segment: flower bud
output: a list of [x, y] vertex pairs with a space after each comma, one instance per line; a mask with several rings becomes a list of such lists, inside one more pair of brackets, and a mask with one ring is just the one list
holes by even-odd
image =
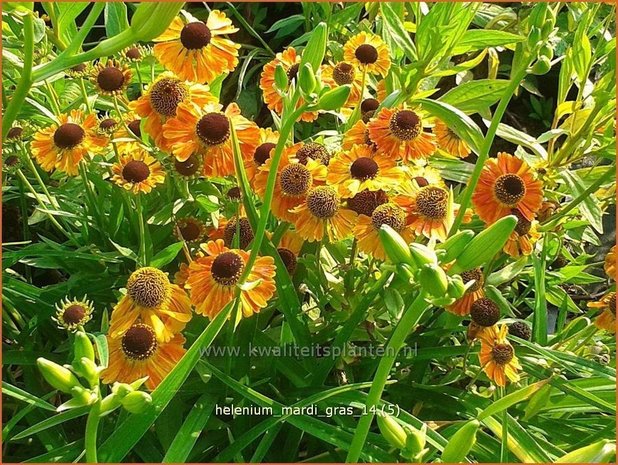
[[118, 397], [120, 399], [124, 398], [129, 393], [134, 391], [133, 387], [131, 385], [124, 383], [119, 383], [117, 382], [113, 384], [112, 389], [112, 393]]
[[605, 439], [575, 450], [570, 452], [556, 460], [555, 463], [611, 463], [616, 455], [616, 445], [612, 441]]
[[448, 296], [453, 298], [458, 299], [462, 297], [466, 291], [466, 287], [461, 276], [457, 275], [449, 278], [448, 287], [447, 292]]
[[327, 111], [331, 111], [336, 110], [343, 106], [347, 100], [350, 93], [350, 85], [343, 85], [327, 91], [322, 94], [318, 102], [318, 109]]
[[83, 356], [80, 360], [75, 361], [73, 365], [75, 369], [76, 373], [88, 380], [90, 387], [95, 387], [99, 382], [99, 376], [100, 372], [98, 367], [93, 361]]
[[385, 224], [380, 227], [379, 236], [386, 254], [391, 261], [396, 264], [405, 264], [414, 265], [410, 249], [404, 239], [393, 228]]
[[420, 430], [410, 427], [406, 428], [407, 436], [404, 456], [405, 455], [411, 458], [419, 458], [419, 454], [421, 454], [425, 451], [427, 426], [424, 422]]
[[101, 402], [101, 415], [107, 414], [118, 408], [121, 404], [120, 400], [118, 396], [112, 393], [105, 397]]
[[470, 452], [476, 441], [476, 435], [480, 425], [479, 420], [472, 420], [467, 422], [452, 436], [442, 452], [441, 458], [443, 463], [457, 463], [464, 462], [466, 455]]
[[122, 406], [128, 411], [132, 413], [138, 414], [144, 412], [152, 402], [152, 397], [148, 393], [141, 391], [133, 391], [126, 395], [121, 401]]
[[133, 33], [136, 41], [148, 42], [160, 36], [168, 27], [183, 6], [183, 2], [170, 2], [150, 3], [147, 2], [139, 4], [132, 17], [130, 29]]
[[543, 75], [549, 72], [551, 68], [551, 63], [549, 58], [545, 56], [540, 56], [534, 64], [531, 69], [531, 73], [535, 75]]
[[392, 417], [386, 414], [377, 414], [377, 423], [382, 436], [394, 447], [398, 449], [403, 449], [406, 445], [407, 436], [405, 431], [401, 425]]
[[76, 386], [71, 389], [71, 395], [75, 400], [83, 405], [88, 405], [92, 403], [93, 397], [93, 392], [80, 386]]
[[79, 361], [83, 357], [84, 357], [94, 362], [95, 358], [95, 353], [93, 345], [86, 333], [82, 331], [75, 332], [74, 349], [74, 360]]
[[41, 357], [37, 359], [37, 365], [44, 378], [52, 387], [65, 393], [71, 393], [71, 388], [81, 385], [78, 379], [71, 371], [66, 368], [44, 358]]
[[316, 80], [314, 72], [309, 63], [305, 63], [299, 70], [299, 86], [302, 92], [307, 96], [311, 94], [314, 90], [316, 86]]
[[275, 82], [275, 87], [281, 92], [285, 92], [287, 88], [288, 84], [288, 77], [282, 65], [278, 64], [275, 70], [274, 78]]
[[422, 289], [430, 296], [440, 298], [445, 296], [448, 288], [448, 279], [446, 274], [442, 268], [434, 264], [423, 265], [418, 274], [418, 279]]
[[444, 250], [445, 252], [441, 259], [441, 263], [447, 263], [457, 258], [463, 251], [474, 236], [474, 232], [467, 230], [458, 232], [449, 238], [444, 242], [438, 245], [435, 249]]
[[413, 262], [416, 266], [420, 268], [424, 265], [431, 264], [437, 264], [437, 257], [435, 251], [424, 245], [416, 243], [412, 243], [409, 247]]

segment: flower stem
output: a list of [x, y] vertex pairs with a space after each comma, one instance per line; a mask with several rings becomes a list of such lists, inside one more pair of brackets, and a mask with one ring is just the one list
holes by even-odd
[[[501, 438], [500, 459], [500, 463], [508, 463], [508, 409], [504, 409], [502, 413], [502, 423]], [[504, 397], [505, 393], [505, 388], [500, 386], [499, 394], [500, 398]]]
[[89, 102], [84, 80], [83, 77], [80, 77], [79, 80], [81, 93], [84, 100], [85, 105], [88, 112], [89, 113], [93, 112]]
[[24, 158], [26, 159], [29, 166], [34, 175], [49, 201], [51, 205], [55, 208], [60, 209], [59, 205], [54, 199], [51, 195], [40, 175], [38, 171], [27, 151], [25, 146], [22, 142], [20, 145]]
[[97, 452], [97, 439], [98, 427], [100, 422], [101, 402], [99, 399], [91, 408], [87, 418], [85, 433], [85, 441], [86, 461], [89, 463], [98, 463]]
[[139, 239], [140, 253], [139, 257], [140, 263], [144, 266], [148, 266], [149, 261], [146, 255], [146, 248], [145, 227], [143, 215], [143, 209], [141, 199], [141, 195], [139, 192], [136, 196], [136, 204], [138, 217], [139, 235]]
[[420, 292], [416, 298], [406, 310], [391, 336], [385, 349], [385, 355], [380, 361], [369, 392], [367, 397], [365, 414], [361, 418], [355, 431], [351, 445], [346, 458], [346, 462], [351, 463], [357, 463], [360, 457], [375, 414], [374, 410], [380, 401], [384, 389], [390, 373], [390, 371], [395, 362], [398, 353], [402, 347], [406, 338], [410, 332], [416, 325], [429, 305], [425, 301], [424, 293]]

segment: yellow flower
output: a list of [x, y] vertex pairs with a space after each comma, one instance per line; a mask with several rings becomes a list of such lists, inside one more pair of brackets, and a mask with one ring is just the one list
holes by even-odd
[[74, 299], [70, 300], [66, 298], [58, 304], [56, 304], [56, 313], [53, 319], [62, 327], [70, 331], [74, 331], [83, 326], [90, 320], [94, 309], [92, 302], [88, 301], [85, 296], [81, 299]]
[[471, 270], [461, 273], [461, 277], [465, 285], [473, 280], [474, 282], [471, 287], [466, 290], [465, 294], [451, 305], [446, 307], [446, 310], [459, 316], [464, 316], [469, 314], [473, 303], [478, 300], [485, 297], [484, 287], [484, 277], [481, 268], [476, 268]]
[[467, 143], [458, 137], [445, 123], [440, 120], [436, 120], [433, 130], [435, 136], [439, 147], [451, 155], [461, 158], [466, 158], [471, 152], [470, 148]]
[[388, 48], [379, 36], [364, 32], [360, 32], [348, 40], [344, 46], [344, 61], [357, 66], [361, 69], [371, 74], [378, 74], [385, 77], [391, 65]]
[[616, 251], [615, 253], [616, 246], [614, 245], [607, 254], [605, 258], [604, 265], [604, 269], [607, 275], [611, 279], [616, 280]]
[[156, 185], [164, 182], [165, 178], [165, 174], [160, 163], [145, 150], [138, 147], [136, 143], [130, 151], [126, 145], [126, 152], [119, 155], [118, 162], [112, 166], [112, 181], [121, 187], [136, 194], [141, 193], [149, 193]]
[[534, 220], [530, 221], [524, 217], [522, 213], [517, 209], [513, 209], [511, 214], [517, 217], [518, 221], [514, 231], [512, 232], [503, 248], [504, 252], [513, 257], [518, 257], [522, 255], [530, 255], [533, 250], [534, 243], [540, 238], [540, 234], [537, 229], [538, 222]]
[[513, 347], [506, 339], [508, 329], [506, 325], [503, 325], [499, 328], [495, 326], [482, 330], [478, 335], [481, 341], [481, 348], [479, 354], [480, 363], [487, 376], [499, 386], [505, 386], [507, 379], [513, 382], [517, 382], [520, 378], [518, 372], [521, 368]]
[[603, 329], [611, 333], [615, 333], [616, 329], [616, 292], [607, 292], [600, 300], [588, 304], [588, 308], [594, 308], [601, 309], [602, 313], [596, 317], [594, 323], [598, 328]]
[[91, 76], [91, 80], [100, 95], [120, 95], [124, 93], [131, 81], [132, 73], [128, 66], [120, 64], [117, 60], [109, 59], [104, 64], [99, 61], [93, 68]]

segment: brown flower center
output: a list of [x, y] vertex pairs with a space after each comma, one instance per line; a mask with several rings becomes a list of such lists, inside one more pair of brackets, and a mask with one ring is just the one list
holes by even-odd
[[307, 195], [307, 206], [310, 212], [316, 217], [323, 219], [331, 218], [337, 213], [339, 206], [339, 198], [335, 190], [328, 186], [319, 186], [309, 191]]
[[240, 233], [239, 242], [239, 248], [244, 249], [250, 244], [254, 237], [254, 234], [249, 221], [246, 217], [240, 217], [240, 220], [236, 217], [232, 217], [226, 225], [224, 229], [223, 237], [226, 247], [231, 248], [234, 246], [234, 240], [238, 231]]
[[242, 196], [241, 190], [238, 186], [234, 186], [236, 187], [233, 187], [228, 190], [226, 196], [227, 194], [228, 199], [235, 201], [237, 201], [241, 200]]
[[376, 62], [378, 58], [378, 52], [376, 48], [372, 45], [368, 44], [361, 44], [355, 51], [355, 57], [358, 59], [360, 63], [367, 65], [368, 64], [372, 64]]
[[17, 156], [13, 155], [11, 155], [4, 160], [4, 165], [8, 167], [13, 167], [18, 165], [19, 163], [19, 159]]
[[296, 156], [300, 164], [306, 165], [309, 158], [319, 161], [326, 166], [328, 165], [331, 157], [331, 155], [326, 148], [322, 145], [314, 142], [309, 143], [305, 144], [297, 151]]
[[130, 59], [131, 60], [139, 60], [141, 57], [141, 52], [139, 48], [137, 47], [132, 47], [127, 50], [125, 54], [126, 58]]
[[177, 227], [184, 241], [191, 242], [198, 240], [201, 237], [203, 229], [200, 221], [192, 218], [185, 218], [177, 223]]
[[117, 124], [115, 120], [111, 118], [107, 118], [107, 119], [102, 120], [99, 125], [99, 128], [104, 131], [108, 131], [114, 129]]
[[76, 325], [81, 323], [86, 315], [87, 311], [82, 305], [76, 304], [72, 304], [65, 309], [62, 315], [62, 318], [66, 324], [71, 325]]
[[499, 365], [506, 365], [512, 360], [514, 356], [514, 352], [513, 347], [509, 344], [496, 344], [492, 349], [492, 357], [493, 361]]
[[87, 65], [85, 63], [81, 63], [77, 65], [70, 68], [72, 72], [80, 73], [86, 70]]
[[157, 347], [157, 343], [155, 331], [149, 326], [145, 324], [139, 323], [130, 327], [122, 337], [121, 344], [122, 350], [126, 357], [135, 360], [144, 360], [150, 358], [155, 352]]
[[241, 275], [245, 265], [241, 256], [236, 253], [231, 251], [227, 251], [220, 254], [215, 258], [212, 264], [211, 271], [214, 280], [218, 283], [225, 286], [231, 286], [237, 283]]
[[396, 231], [401, 231], [405, 225], [405, 212], [397, 205], [390, 203], [386, 203], [375, 208], [371, 216], [371, 220], [373, 225], [376, 230], [380, 229], [382, 225], [387, 225], [391, 227]]
[[160, 306], [165, 301], [170, 284], [167, 275], [158, 269], [151, 267], [145, 267], [137, 270], [131, 274], [127, 283], [127, 293], [138, 305], [149, 308], [154, 308]]
[[364, 190], [358, 193], [353, 197], [347, 200], [348, 209], [349, 208], [359, 214], [362, 214], [371, 217], [377, 207], [388, 202], [388, 196], [383, 190], [375, 191]]
[[487, 327], [494, 326], [500, 318], [500, 310], [496, 303], [490, 299], [485, 297], [475, 300], [471, 307], [470, 314], [473, 321], [480, 326]]
[[216, 146], [222, 144], [228, 140], [230, 136], [230, 123], [228, 119], [224, 114], [212, 112], [205, 115], [198, 121], [196, 128], [196, 132], [200, 139], [206, 144], [212, 146]]
[[7, 138], [13, 140], [19, 139], [22, 137], [23, 133], [23, 128], [17, 126], [15, 127], [11, 127], [8, 132], [7, 134]]
[[531, 335], [531, 330], [529, 326], [523, 322], [519, 321], [516, 321], [509, 326], [509, 333], [516, 337], [518, 337], [525, 340], [529, 340]]
[[413, 111], [409, 110], [398, 110], [392, 115], [389, 123], [389, 127], [393, 134], [399, 139], [405, 141], [415, 139], [422, 131], [422, 125], [420, 117]]
[[53, 136], [55, 145], [61, 149], [70, 149], [81, 143], [85, 137], [85, 132], [79, 124], [71, 123], [65, 123], [58, 127]]
[[296, 256], [293, 252], [286, 248], [281, 247], [277, 249], [281, 259], [285, 265], [286, 269], [290, 275], [293, 275], [297, 265], [297, 260]]
[[336, 65], [333, 69], [333, 73], [332, 73], [334, 81], [339, 85], [351, 84], [354, 80], [355, 75], [355, 71], [353, 66], [345, 62], [341, 62]]
[[188, 90], [185, 84], [178, 79], [172, 78], [166, 78], [158, 81], [151, 88], [149, 96], [151, 104], [154, 110], [161, 115], [168, 117], [176, 116], [177, 107], [188, 95]]
[[145, 181], [149, 177], [150, 173], [150, 169], [146, 163], [140, 160], [130, 160], [124, 167], [122, 171], [122, 177], [127, 181], [131, 183], [137, 183]]
[[192, 154], [191, 156], [184, 161], [175, 160], [174, 163], [175, 168], [178, 173], [184, 176], [191, 176], [195, 174], [198, 170], [200, 165], [199, 160], [196, 154]]
[[612, 292], [608, 300], [608, 308], [615, 316], [616, 314], [616, 293], [614, 292]]
[[136, 137], [141, 139], [141, 120], [137, 119], [132, 121], [127, 125], [129, 130], [133, 133]]
[[429, 185], [430, 184], [428, 180], [425, 177], [419, 176], [415, 177], [414, 178], [414, 179], [417, 183], [419, 187], [424, 187]]
[[300, 64], [299, 63], [295, 63], [288, 69], [286, 75], [287, 73], [288, 80], [291, 81], [297, 78], [298, 73]]
[[282, 191], [287, 195], [292, 196], [302, 196], [311, 188], [313, 180], [310, 172], [303, 164], [297, 163], [293, 163], [282, 169], [280, 176], [280, 183]]
[[377, 99], [373, 98], [367, 98], [362, 101], [360, 106], [361, 112], [362, 113], [371, 112], [369, 111], [374, 112], [378, 108], [380, 103]]
[[377, 175], [379, 168], [377, 163], [372, 158], [366, 157], [360, 157], [354, 161], [350, 167], [350, 172], [352, 177], [356, 179], [361, 180], [373, 179]]
[[531, 228], [532, 222], [525, 218], [521, 212], [517, 209], [512, 209], [511, 214], [517, 217], [517, 224], [514, 230], [520, 235], [525, 235], [529, 233]]
[[484, 283], [484, 279], [483, 274], [480, 268], [477, 268], [467, 271], [461, 273], [461, 277], [465, 285], [466, 284], [472, 281], [475, 281], [473, 285], [469, 288], [467, 292], [470, 293], [477, 291], [482, 288]]
[[503, 204], [512, 206], [517, 204], [521, 200], [522, 200], [526, 193], [526, 187], [522, 178], [515, 174], [505, 174], [497, 178], [494, 187], [494, 192], [497, 199]]
[[254, 153], [254, 159], [255, 163], [259, 166], [265, 163], [270, 157], [271, 150], [275, 149], [276, 144], [268, 142], [262, 144], [257, 147]]
[[186, 24], [183, 28], [180, 35], [180, 41], [185, 48], [191, 50], [197, 50], [204, 47], [210, 43], [212, 35], [210, 30], [205, 23], [199, 21]]
[[99, 71], [97, 75], [97, 83], [102, 90], [108, 92], [113, 92], [121, 90], [125, 82], [125, 77], [121, 69], [119, 69], [113, 66], [107, 66]]
[[444, 219], [447, 213], [448, 197], [448, 192], [444, 189], [434, 186], [425, 186], [420, 189], [416, 198], [416, 206], [419, 213], [425, 217], [434, 220]]

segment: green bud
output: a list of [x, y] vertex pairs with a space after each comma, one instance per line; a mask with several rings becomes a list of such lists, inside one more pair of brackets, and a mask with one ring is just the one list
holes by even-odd
[[134, 389], [131, 385], [124, 383], [119, 383], [117, 382], [113, 384], [112, 389], [112, 393], [118, 397], [120, 399], [124, 398], [129, 393], [134, 391]]
[[120, 406], [121, 404], [120, 400], [118, 396], [112, 393], [105, 397], [101, 402], [101, 415], [105, 415], [111, 412]]
[[551, 68], [551, 64], [549, 58], [545, 56], [540, 56], [534, 64], [531, 69], [531, 73], [535, 75], [543, 75], [547, 73]]
[[541, 29], [542, 33], [541, 34], [542, 37], [546, 39], [550, 36], [554, 29], [554, 25], [553, 21], [546, 21], [543, 25]]
[[79, 381], [75, 375], [71, 371], [66, 368], [44, 358], [41, 357], [37, 359], [37, 365], [44, 378], [52, 387], [65, 393], [71, 393], [71, 389], [77, 386], [81, 386]]
[[310, 95], [314, 90], [316, 86], [316, 80], [314, 72], [311, 67], [310, 63], [306, 63], [299, 69], [299, 86], [302, 91], [305, 95]]
[[392, 417], [386, 414], [377, 414], [377, 423], [382, 436], [394, 447], [398, 449], [403, 449], [406, 445], [407, 436], [405, 431], [401, 425]]
[[548, 44], [544, 44], [541, 48], [539, 52], [539, 56], [544, 56], [548, 58], [549, 60], [553, 59], [554, 53], [554, 52], [553, 48], [549, 45]]
[[461, 298], [465, 293], [466, 287], [461, 276], [457, 275], [449, 278], [449, 280], [447, 292], [448, 296], [457, 299]]
[[528, 36], [528, 41], [527, 43], [530, 49], [535, 49], [537, 45], [537, 43], [541, 40], [542, 36], [542, 31], [539, 27], [533, 26]]
[[409, 247], [413, 262], [419, 268], [427, 264], [438, 264], [437, 257], [435, 251], [428, 247], [424, 245], [416, 243], [412, 243]]
[[470, 242], [464, 250], [457, 258], [455, 264], [448, 270], [452, 274], [458, 274], [464, 271], [479, 267], [485, 264], [501, 251], [504, 245], [515, 228], [517, 224], [517, 217], [510, 215], [499, 220], [484, 230], [475, 237]]
[[407, 437], [406, 442], [405, 451], [405, 455], [409, 456], [413, 458], [417, 457], [425, 450], [427, 425], [424, 422], [420, 430], [410, 427], [406, 428]]
[[320, 97], [317, 105], [318, 109], [328, 111], [333, 111], [338, 109], [345, 104], [347, 100], [350, 93], [350, 85], [343, 85], [327, 91], [323, 93]]
[[592, 444], [570, 452], [556, 460], [555, 463], [612, 463], [612, 462], [616, 455], [616, 445], [612, 441], [605, 439]]
[[472, 420], [465, 423], [451, 438], [445, 447], [442, 453], [441, 458], [444, 463], [460, 463], [465, 461], [465, 457], [470, 452], [476, 441], [476, 435], [480, 425], [479, 420]]
[[76, 373], [88, 380], [90, 387], [94, 387], [99, 384], [99, 369], [95, 363], [88, 358], [82, 357], [81, 359], [74, 362], [73, 365], [75, 369]]
[[474, 236], [474, 232], [467, 230], [460, 231], [447, 239], [444, 243], [439, 244], [435, 249], [444, 250], [445, 254], [441, 258], [440, 263], [447, 263], [457, 258], [463, 251], [472, 239]]
[[279, 91], [283, 92], [287, 89], [288, 83], [288, 77], [282, 65], [278, 64], [275, 70], [274, 78], [275, 82], [275, 86]]
[[96, 397], [92, 391], [84, 388], [80, 386], [76, 386], [71, 389], [71, 394], [74, 399], [82, 405], [87, 405], [91, 404]]
[[302, 53], [301, 62], [301, 68], [307, 63], [311, 65], [312, 69], [317, 70], [322, 63], [326, 50], [328, 39], [328, 30], [326, 22], [320, 22], [312, 31], [308, 42]]
[[528, 24], [531, 26], [535, 26], [540, 28], [544, 24], [548, 9], [547, 5], [543, 3], [537, 3], [530, 12], [528, 19]]
[[391, 261], [396, 264], [404, 263], [410, 265], [415, 265], [408, 245], [398, 232], [388, 225], [385, 224], [380, 227], [379, 236], [386, 254]]
[[141, 391], [133, 391], [126, 395], [121, 401], [122, 406], [128, 411], [132, 413], [138, 414], [143, 412], [149, 407], [152, 402], [152, 397], [148, 393]]
[[84, 357], [94, 362], [95, 358], [95, 354], [94, 347], [90, 339], [85, 332], [81, 331], [75, 332], [74, 349], [74, 360], [78, 361], [83, 357]]
[[434, 264], [423, 265], [418, 274], [418, 279], [422, 289], [430, 296], [437, 297], [439, 298], [445, 296], [448, 288], [448, 277], [442, 268]]

